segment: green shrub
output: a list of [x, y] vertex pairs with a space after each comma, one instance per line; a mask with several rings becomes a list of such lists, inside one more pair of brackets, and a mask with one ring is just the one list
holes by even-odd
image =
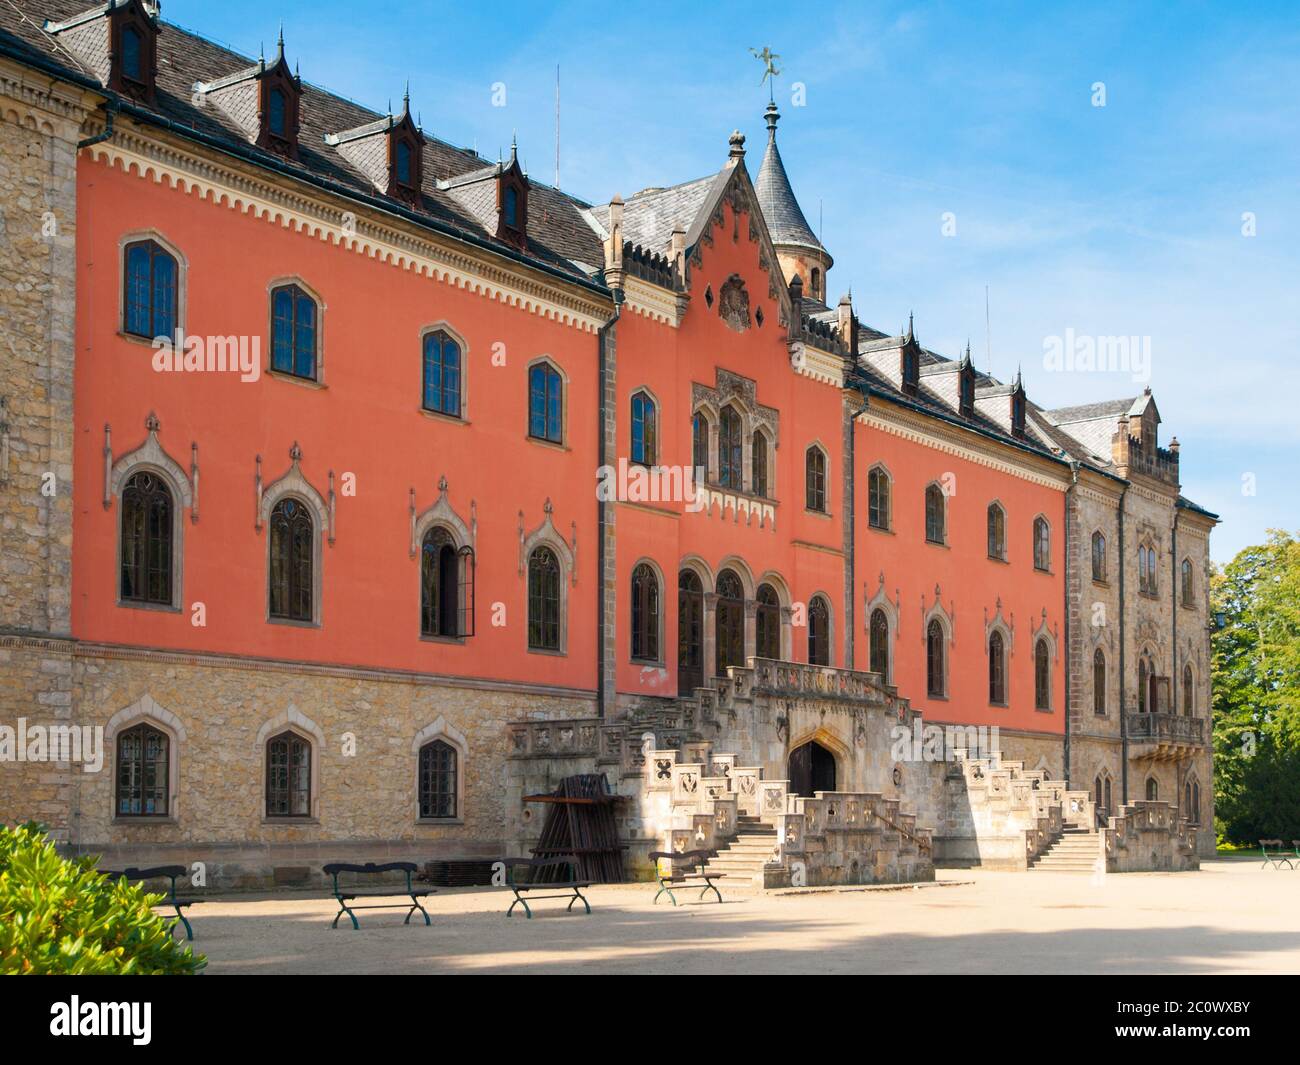
[[41, 825], [32, 823], [16, 826], [0, 826], [0, 974], [193, 974], [207, 962], [171, 936], [169, 921], [150, 910], [162, 896], [146, 892], [122, 878], [113, 881], [96, 872], [94, 856], [70, 860], [60, 857]]

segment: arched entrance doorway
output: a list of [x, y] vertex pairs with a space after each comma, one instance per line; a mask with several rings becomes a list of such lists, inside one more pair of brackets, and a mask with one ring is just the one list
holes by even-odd
[[832, 752], [815, 741], [810, 741], [792, 751], [789, 757], [788, 768], [789, 794], [813, 798], [815, 791], [836, 791], [836, 763]]

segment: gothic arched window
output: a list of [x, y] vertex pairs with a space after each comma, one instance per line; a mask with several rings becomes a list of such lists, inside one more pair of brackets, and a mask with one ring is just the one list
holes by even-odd
[[1091, 538], [1091, 560], [1092, 580], [1098, 582], [1104, 582], [1106, 578], [1106, 541], [1104, 535], [1099, 531], [1095, 531]]
[[1035, 569], [1042, 571], [1049, 571], [1051, 560], [1050, 535], [1050, 527], [1045, 519], [1039, 517], [1034, 520], [1033, 527], [1033, 556]]
[[162, 476], [142, 469], [127, 480], [121, 495], [120, 556], [120, 597], [122, 601], [173, 606], [173, 562], [174, 500]]
[[989, 703], [997, 705], [1005, 705], [1007, 701], [1006, 682], [1006, 667], [1005, 644], [1002, 634], [997, 630], [990, 635], [988, 648], [989, 660]]
[[1192, 607], [1194, 603], [1194, 591], [1193, 568], [1190, 559], [1184, 559], [1181, 564], [1181, 600], [1184, 607]]
[[559, 372], [547, 362], [540, 362], [531, 367], [529, 373], [529, 436], [553, 443], [563, 443], [563, 380]]
[[657, 460], [657, 409], [653, 400], [645, 391], [638, 391], [631, 398], [631, 461], [647, 466], [654, 466]]
[[271, 293], [272, 311], [272, 370], [309, 380], [317, 380], [318, 324], [318, 307], [316, 301], [298, 284], [286, 284], [274, 288]]
[[720, 485], [739, 491], [743, 489], [743, 462], [741, 418], [733, 407], [725, 407], [721, 413], [719, 421], [718, 460], [718, 481]]
[[887, 531], [890, 527], [890, 477], [882, 468], [876, 467], [868, 472], [868, 505], [869, 527]]
[[458, 770], [458, 758], [456, 749], [442, 740], [434, 740], [420, 748], [418, 758], [418, 779], [419, 817], [423, 819], [454, 818], [458, 816], [457, 802], [458, 790], [457, 774]]
[[830, 666], [830, 608], [824, 597], [819, 595], [813, 597], [808, 607], [808, 660], [811, 665]]
[[434, 526], [424, 534], [421, 552], [421, 636], [459, 637], [471, 634], [472, 588], [470, 580], [473, 563], [472, 552], [469, 548], [458, 550], [448, 530], [441, 526]]
[[1098, 647], [1093, 654], [1093, 697], [1094, 713], [1103, 717], [1106, 713], [1106, 662], [1104, 652]]
[[315, 530], [308, 506], [297, 498], [289, 497], [276, 502], [270, 517], [269, 594], [269, 613], [272, 618], [309, 622], [313, 620]]
[[725, 569], [719, 574], [716, 584], [716, 671], [718, 676], [725, 676], [727, 667], [733, 665], [739, 666], [744, 664], [744, 587], [739, 577], [733, 570]]
[[1184, 666], [1182, 678], [1183, 711], [1185, 716], [1193, 716], [1195, 708], [1195, 696], [1193, 672], [1191, 666], [1188, 664]]
[[528, 562], [528, 645], [532, 649], [557, 651], [561, 649], [561, 568], [555, 553], [548, 547], [542, 546], [534, 549]]
[[1045, 639], [1040, 639], [1035, 643], [1034, 660], [1035, 694], [1035, 710], [1051, 710], [1051, 675], [1049, 646]]
[[168, 802], [170, 745], [168, 736], [160, 730], [146, 723], [125, 730], [118, 735], [116, 746], [117, 757], [116, 774], [116, 817], [166, 817], [169, 812]]
[[781, 659], [780, 603], [776, 592], [770, 584], [765, 583], [759, 586], [756, 595], [756, 656], [776, 660]]
[[927, 694], [931, 697], [944, 697], [946, 693], [945, 650], [945, 638], [943, 624], [937, 619], [932, 619], [927, 628], [926, 640], [927, 656]]
[[806, 455], [806, 510], [824, 514], [827, 510], [826, 491], [826, 454], [815, 445], [808, 448]]
[[884, 610], [878, 608], [872, 611], [869, 628], [869, 670], [880, 675], [884, 683], [889, 683], [889, 622]]
[[988, 557], [1002, 560], [1006, 560], [1005, 517], [1005, 512], [1001, 506], [995, 503], [989, 505], [987, 512], [987, 551]]
[[286, 731], [269, 740], [266, 746], [266, 817], [294, 817], [311, 816], [311, 742], [296, 732]]
[[635, 659], [655, 662], [659, 661], [660, 587], [658, 577], [651, 565], [641, 563], [634, 568], [632, 576], [631, 598], [632, 616], [632, 635], [631, 656]]
[[423, 341], [423, 409], [456, 417], [461, 415], [461, 348], [459, 343], [445, 331], [439, 330], [425, 334]]
[[925, 490], [925, 538], [929, 543], [942, 544], [946, 543], [946, 530], [945, 499], [943, 490], [937, 483], [931, 483]]
[[753, 436], [752, 442], [751, 469], [751, 486], [752, 494], [762, 497], [768, 496], [768, 451], [767, 440], [764, 434], [757, 431]]
[[124, 250], [125, 267], [124, 271], [123, 332], [148, 339], [162, 336], [173, 341], [178, 319], [178, 265], [176, 259], [156, 241], [146, 239], [127, 244]]

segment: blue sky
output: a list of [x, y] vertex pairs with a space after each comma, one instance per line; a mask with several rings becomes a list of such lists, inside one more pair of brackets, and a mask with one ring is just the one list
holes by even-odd
[[[1030, 397], [1047, 408], [1139, 393], [1130, 372], [1050, 371], [1044, 364], [1045, 339], [1067, 335], [1150, 337], [1152, 387], [1164, 420], [1162, 442], [1176, 435], [1182, 445], [1184, 493], [1224, 517], [1213, 538], [1213, 557], [1222, 562], [1273, 527], [1300, 529], [1292, 477], [1300, 434], [1300, 347], [1297, 324], [1300, 230], [1296, 207], [1300, 166], [1300, 22], [1287, 4], [1212, 4], [838, 5], [659, 3], [642, 11], [602, 4], [445, 4], [165, 0], [165, 18], [249, 54], [272, 47], [282, 18], [290, 61], [299, 60], [304, 78], [379, 110], [400, 98], [406, 78], [426, 131], [494, 158], [517, 131], [522, 156], [536, 180], [554, 181], [554, 83], [558, 63], [562, 90], [561, 188], [592, 201], [692, 179], [720, 168], [733, 127], [747, 133], [755, 172], [763, 143], [761, 67], [748, 50], [768, 45], [780, 55], [781, 150], [805, 213], [837, 261], [828, 278], [832, 301], [850, 286], [861, 319], [892, 331], [914, 311], [919, 340], [952, 355], [970, 338], [978, 366], [988, 369], [984, 286], [989, 289], [992, 372], [1007, 379], [1021, 363]], [[493, 84], [505, 84], [506, 106], [492, 106]], [[794, 82], [805, 85], [805, 106], [791, 106]], [[1096, 82], [1105, 83], [1105, 107], [1092, 106]], [[955, 216], [956, 235], [941, 234], [945, 213]], [[1255, 236], [1242, 234], [1247, 212], [1254, 216]]]

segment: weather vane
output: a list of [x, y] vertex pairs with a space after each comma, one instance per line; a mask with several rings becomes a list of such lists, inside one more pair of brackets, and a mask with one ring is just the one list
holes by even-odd
[[772, 52], [769, 46], [764, 46], [761, 52], [750, 47], [751, 54], [762, 61], [766, 67], [760, 84], [769, 83], [770, 100], [774, 100], [774, 78], [782, 72], [777, 67], [775, 61], [779, 59], [780, 55]]

